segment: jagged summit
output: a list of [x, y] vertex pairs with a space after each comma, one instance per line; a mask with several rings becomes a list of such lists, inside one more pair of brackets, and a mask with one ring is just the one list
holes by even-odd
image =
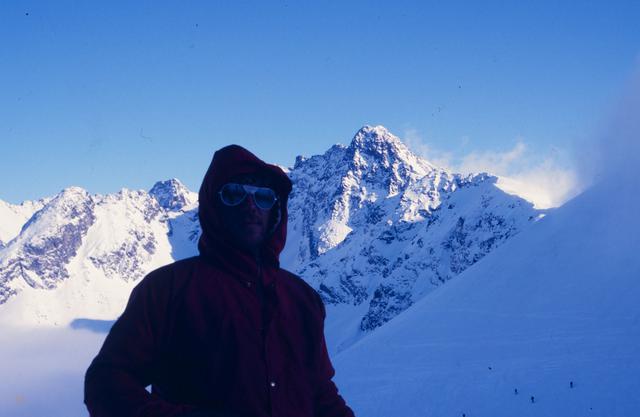
[[424, 159], [414, 154], [401, 140], [382, 125], [372, 126], [366, 125], [357, 131], [346, 151], [349, 159], [354, 161], [354, 165], [359, 168], [368, 167], [375, 169], [380, 166], [386, 169], [391, 168], [395, 171], [399, 170], [408, 173], [409, 176], [422, 177], [437, 168]]
[[[71, 186], [63, 189], [57, 194], [45, 205], [34, 213], [32, 217], [24, 224], [21, 230], [26, 230], [39, 221], [42, 225], [41, 218], [50, 218], [54, 221], [61, 221], [65, 219], [72, 221], [78, 217], [81, 211], [80, 207], [94, 204], [90, 195], [85, 189], [77, 186]], [[40, 226], [35, 229], [31, 229], [32, 233], [41, 231]]]
[[391, 175], [400, 173], [407, 174], [414, 179], [420, 178], [436, 170], [443, 172], [446, 171], [438, 168], [425, 159], [416, 155], [403, 143], [401, 139], [393, 134], [385, 127], [381, 125], [364, 125], [355, 133], [348, 146], [339, 143], [334, 145], [322, 155], [316, 155], [311, 157], [297, 156], [292, 170], [307, 169], [320, 165], [328, 169], [330, 176], [339, 176], [356, 175], [365, 179], [371, 177], [374, 181], [378, 181], [376, 172], [380, 170], [387, 171], [392, 170]]
[[398, 137], [394, 135], [382, 125], [372, 126], [366, 125], [357, 131], [347, 149], [350, 154], [362, 153], [376, 156], [388, 159], [392, 159], [397, 158], [406, 159], [406, 157], [414, 156], [402, 141]]
[[314, 171], [321, 170], [320, 178], [331, 177], [354, 178], [358, 181], [374, 182], [385, 186], [394, 195], [396, 186], [404, 187], [408, 183], [423, 177], [435, 170], [442, 171], [426, 160], [414, 154], [401, 140], [382, 125], [373, 126], [365, 125], [356, 132], [349, 145], [335, 144], [322, 155], [316, 155], [309, 158], [302, 156], [297, 156], [293, 170]]
[[83, 199], [88, 197], [89, 193], [84, 188], [77, 186], [69, 186], [61, 190], [57, 195], [53, 197], [53, 200], [60, 199], [78, 198]]
[[351, 142], [350, 147], [355, 148], [361, 148], [378, 149], [381, 147], [386, 147], [395, 145], [397, 147], [404, 147], [406, 148], [399, 138], [394, 135], [387, 129], [384, 126], [380, 125], [375, 126], [365, 125], [356, 132]]
[[167, 210], [173, 211], [177, 211], [181, 210], [185, 207], [190, 205], [196, 201], [195, 193], [192, 192], [176, 178], [173, 178], [168, 180], [156, 182], [149, 192], [149, 194], [157, 200], [160, 206]]

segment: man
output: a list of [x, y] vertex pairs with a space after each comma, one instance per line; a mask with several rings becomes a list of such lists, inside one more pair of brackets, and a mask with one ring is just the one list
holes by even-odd
[[176, 262], [151, 272], [135, 287], [123, 314], [115, 323], [98, 354], [87, 371], [85, 381], [85, 402], [92, 417], [172, 417], [176, 416], [281, 417], [352, 417], [353, 413], [340, 396], [332, 379], [334, 372], [327, 353], [323, 329], [325, 314], [323, 302], [316, 292], [300, 278], [280, 268], [278, 258], [286, 239], [287, 203], [292, 183], [280, 168], [262, 161], [241, 146], [231, 145], [216, 152], [199, 191], [199, 216], [202, 232], [198, 245], [199, 256]]

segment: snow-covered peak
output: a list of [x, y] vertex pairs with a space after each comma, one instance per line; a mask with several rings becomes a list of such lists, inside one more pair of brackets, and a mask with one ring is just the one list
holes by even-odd
[[[452, 278], [477, 261], [538, 218], [538, 213], [523, 200], [506, 194], [494, 186], [498, 178], [486, 174], [462, 176], [437, 168], [411, 152], [402, 141], [382, 126], [363, 126], [355, 135], [348, 146], [335, 145], [323, 154], [307, 158], [299, 157], [289, 175], [293, 183], [293, 191], [289, 201], [288, 241], [281, 257], [282, 265], [304, 277], [317, 290], [331, 308], [353, 307], [355, 316], [348, 326], [341, 322], [339, 331], [330, 331], [330, 346], [340, 349], [355, 341], [361, 335], [382, 325], [433, 289]], [[335, 324], [330, 318], [328, 327]]]
[[[9, 241], [3, 239], [0, 248], [0, 303], [5, 316], [0, 315], [0, 324], [4, 319], [13, 323], [63, 324], [86, 311], [92, 311], [96, 314], [112, 317], [119, 313], [131, 290], [132, 285], [149, 271], [173, 260], [195, 255], [199, 232], [198, 222], [196, 214], [197, 194], [190, 191], [178, 180], [159, 181], [153, 188], [153, 192], [123, 188], [116, 193], [91, 195], [81, 187], [68, 187], [47, 201], [23, 222], [16, 236]], [[44, 289], [58, 291], [56, 296], [41, 293]], [[63, 301], [44, 302], [48, 299]]]
[[9, 297], [28, 287], [35, 289], [52, 289], [61, 281], [70, 277], [66, 265], [76, 254], [84, 235], [95, 219], [93, 211], [95, 203], [87, 191], [79, 187], [69, 187], [64, 189], [39, 210], [23, 225], [19, 234], [0, 253], [0, 303], [4, 303]]
[[394, 173], [415, 178], [423, 177], [436, 168], [424, 159], [416, 155], [398, 138], [381, 125], [373, 126], [365, 125], [356, 133], [347, 149], [348, 158], [352, 160], [355, 168], [367, 172], [375, 171], [380, 168], [387, 170], [389, 169]]
[[[80, 187], [76, 186], [70, 186], [62, 190], [56, 195], [40, 210], [35, 213], [22, 227], [22, 231], [24, 231], [34, 224], [39, 223], [39, 228], [31, 228], [30, 235], [35, 236], [42, 232], [41, 227], [49, 227], [50, 224], [56, 224], [77, 218], [79, 213], [79, 207], [82, 207], [93, 204], [92, 198], [87, 191]], [[46, 217], [46, 221], [41, 220]]]
[[43, 208], [39, 210], [23, 225], [21, 233], [21, 239], [35, 239], [39, 241], [62, 225], [67, 224], [75, 224], [80, 221], [84, 221], [85, 217], [91, 218], [91, 208], [94, 204], [93, 200], [87, 191], [80, 187], [72, 186], [62, 190], [49, 201]]
[[175, 178], [173, 178], [168, 180], [156, 182], [149, 192], [149, 194], [157, 200], [159, 205], [163, 208], [170, 211], [179, 211], [183, 209], [187, 206], [190, 206], [197, 201], [197, 194], [187, 189], [187, 187]]
[[380, 149], [382, 147], [389, 146], [404, 147], [399, 138], [394, 135], [382, 125], [372, 126], [366, 125], [361, 128], [356, 133], [351, 143], [351, 147], [372, 148]]
[[70, 186], [63, 189], [55, 196], [54, 196], [53, 200], [74, 200], [76, 201], [85, 199], [89, 196], [88, 192], [84, 189], [78, 186]]

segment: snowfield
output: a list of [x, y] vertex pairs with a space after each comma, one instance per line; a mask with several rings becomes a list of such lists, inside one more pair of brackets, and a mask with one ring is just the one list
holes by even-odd
[[640, 246], [640, 78], [636, 78], [595, 145], [596, 157], [585, 161], [585, 175], [592, 176], [593, 187], [543, 218], [449, 282], [426, 296], [384, 326], [333, 357], [338, 385], [357, 415], [362, 417], [413, 416], [503, 417], [550, 416], [574, 417], [587, 416], [627, 417], [640, 415]]
[[389, 323], [334, 358], [338, 384], [358, 416], [373, 417], [393, 416], [477, 416], [482, 417], [521, 416], [635, 416], [640, 408], [640, 306], [639, 220], [636, 212], [637, 196], [622, 192], [627, 197], [603, 207], [602, 193], [611, 189], [594, 188], [552, 213], [450, 282], [432, 293]]

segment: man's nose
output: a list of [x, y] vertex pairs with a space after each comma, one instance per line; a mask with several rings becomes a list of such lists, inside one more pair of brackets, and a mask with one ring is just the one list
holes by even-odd
[[259, 210], [259, 209], [255, 203], [255, 201], [253, 195], [249, 194], [248, 193], [246, 197], [244, 200], [242, 205], [246, 207], [249, 210], [253, 212]]

